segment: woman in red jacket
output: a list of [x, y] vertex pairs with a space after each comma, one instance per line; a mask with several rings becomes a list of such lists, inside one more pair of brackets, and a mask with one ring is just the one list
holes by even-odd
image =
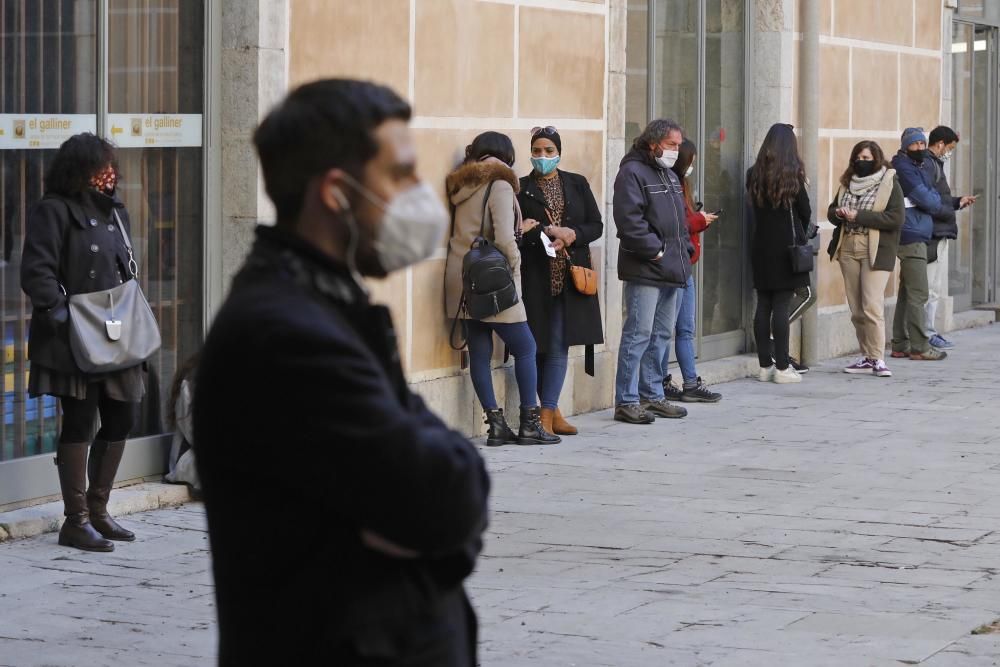
[[[678, 306], [675, 335], [675, 349], [684, 387], [680, 388], [673, 384], [668, 374], [664, 381], [665, 398], [673, 401], [714, 403], [722, 399], [721, 394], [710, 391], [697, 374], [695, 362], [694, 334], [696, 325], [696, 295], [694, 283], [694, 271], [677, 302]], [[700, 235], [717, 219], [717, 215], [696, 210], [689, 177], [693, 172], [697, 153], [695, 144], [686, 138], [682, 143], [673, 169], [682, 183], [685, 202], [687, 227], [694, 250], [691, 259], [692, 266], [699, 260], [701, 251]], [[668, 345], [664, 355], [663, 369], [668, 367], [670, 350]]]

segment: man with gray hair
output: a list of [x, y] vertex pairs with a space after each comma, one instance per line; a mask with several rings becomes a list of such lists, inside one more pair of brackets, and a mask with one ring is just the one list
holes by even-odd
[[613, 215], [619, 241], [618, 274], [623, 283], [623, 323], [615, 387], [615, 420], [635, 424], [650, 424], [658, 417], [679, 418], [687, 415], [685, 408], [669, 404], [664, 397], [663, 382], [667, 369], [663, 367], [664, 352], [671, 343], [676, 321], [677, 301], [691, 273], [690, 257], [694, 250], [687, 232], [682, 185], [671, 168], [676, 161], [683, 136], [681, 127], [671, 120], [661, 119], [650, 123], [621, 162], [614, 186]]

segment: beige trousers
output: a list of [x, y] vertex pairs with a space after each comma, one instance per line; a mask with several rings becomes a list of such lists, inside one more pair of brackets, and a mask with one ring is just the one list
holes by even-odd
[[886, 340], [884, 313], [885, 288], [891, 272], [871, 269], [868, 247], [869, 242], [867, 234], [846, 234], [841, 244], [839, 261], [844, 280], [847, 299], [861, 352], [868, 359], [883, 360]]

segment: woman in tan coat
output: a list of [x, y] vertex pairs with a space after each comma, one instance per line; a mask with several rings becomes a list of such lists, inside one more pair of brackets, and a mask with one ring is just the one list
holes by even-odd
[[[507, 259], [519, 297], [521, 293], [519, 244], [522, 231], [522, 218], [515, 196], [519, 188], [519, 181], [513, 171], [514, 149], [510, 138], [501, 133], [487, 132], [480, 135], [467, 147], [465, 160], [446, 180], [447, 194], [453, 208], [453, 227], [449, 244], [445, 280], [446, 316], [462, 319], [467, 329], [471, 379], [476, 393], [486, 413], [486, 422], [489, 427], [487, 445], [494, 446], [510, 443], [525, 444], [552, 444], [560, 442], [559, 438], [545, 431], [541, 426], [537, 395], [536, 347], [521, 301], [493, 316], [481, 320], [471, 319], [463, 306], [462, 264], [464, 258], [482, 228], [483, 234]], [[493, 333], [506, 344], [515, 360], [515, 371], [521, 407], [519, 433], [515, 437], [497, 403], [492, 382]], [[489, 211], [483, 226], [483, 210]]]

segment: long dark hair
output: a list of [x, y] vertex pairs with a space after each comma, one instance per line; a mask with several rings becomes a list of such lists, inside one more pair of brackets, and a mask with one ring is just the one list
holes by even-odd
[[650, 122], [639, 136], [634, 139], [633, 144], [633, 149], [648, 154], [652, 153], [650, 146], [658, 144], [664, 140], [670, 133], [677, 132], [683, 135], [683, 130], [679, 124], [671, 119], [657, 119]]
[[77, 197], [90, 187], [91, 178], [110, 165], [118, 173], [118, 166], [115, 157], [115, 148], [110, 142], [92, 133], [81, 133], [68, 138], [59, 148], [44, 177], [44, 192], [70, 197]]
[[693, 211], [695, 206], [689, 180], [685, 173], [693, 162], [697, 154], [697, 149], [695, 144], [686, 137], [682, 142], [678, 153], [678, 157], [672, 169], [679, 179], [682, 185], [684, 196], [689, 208]]
[[505, 134], [493, 131], [487, 131], [476, 136], [470, 145], [466, 147], [464, 163], [476, 162], [486, 157], [493, 157], [500, 160], [511, 168], [515, 161], [515, 149], [510, 137]]
[[840, 183], [844, 188], [848, 188], [852, 178], [855, 174], [854, 164], [857, 159], [859, 154], [866, 148], [870, 150], [878, 169], [879, 168], [891, 166], [886, 160], [883, 152], [879, 145], [875, 141], [867, 140], [863, 140], [856, 144], [852, 150], [847, 168], [840, 178]]
[[804, 165], [798, 151], [796, 138], [792, 126], [783, 122], [771, 126], [762, 144], [755, 163], [751, 168], [747, 178], [747, 190], [756, 206], [790, 207], [805, 181]]

